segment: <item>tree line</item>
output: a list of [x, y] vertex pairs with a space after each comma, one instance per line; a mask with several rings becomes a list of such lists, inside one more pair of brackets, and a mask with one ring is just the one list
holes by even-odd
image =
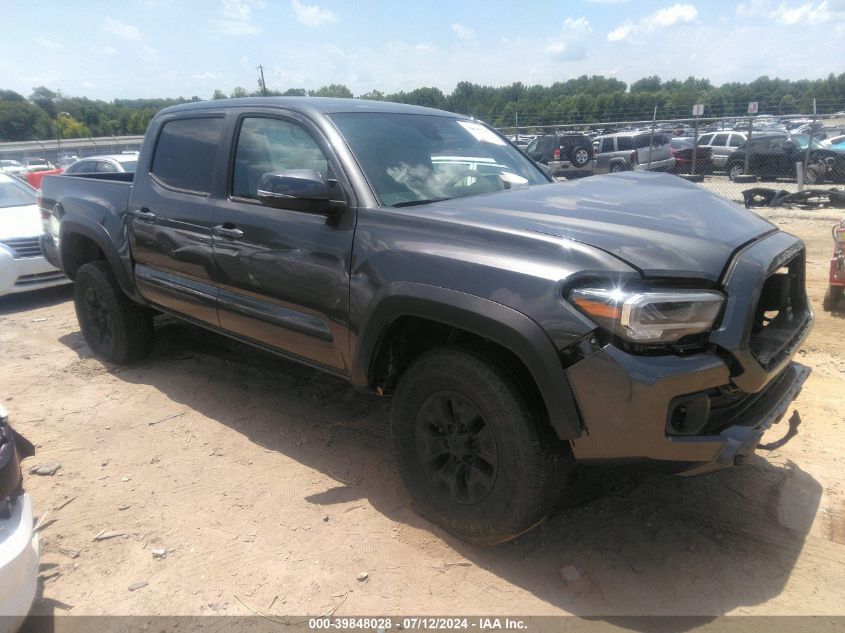
[[[824, 114], [845, 110], [845, 77], [844, 73], [822, 79], [793, 81], [763, 76], [748, 83], [732, 82], [717, 86], [702, 78], [663, 81], [657, 76], [646, 77], [629, 84], [611, 77], [586, 75], [547, 86], [527, 86], [520, 82], [498, 88], [460, 81], [449, 95], [434, 86], [387, 94], [375, 90], [357, 97], [434, 107], [476, 117], [496, 127], [536, 126], [651, 119], [657, 107], [657, 118], [689, 118], [693, 104], [705, 103], [705, 116], [732, 117], [744, 115], [749, 101], [758, 101], [760, 114], [811, 114], [815, 98], [817, 113]], [[191, 101], [200, 101], [200, 97], [182, 98], [93, 100], [83, 97], [69, 97], [40, 85], [27, 98], [11, 90], [0, 90], [0, 141], [143, 134], [151, 118], [162, 108]], [[356, 97], [344, 84], [331, 84], [314, 90], [294, 89], [283, 91], [267, 90], [268, 96], [320, 96], [350, 98]], [[211, 98], [220, 99], [263, 95], [262, 89], [250, 92], [238, 86], [228, 95], [217, 88]]]

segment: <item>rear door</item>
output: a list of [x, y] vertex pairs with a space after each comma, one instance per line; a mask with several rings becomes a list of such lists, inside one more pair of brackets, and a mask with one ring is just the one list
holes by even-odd
[[151, 159], [147, 153], [147, 164], [139, 164], [130, 201], [130, 243], [135, 262], [136, 282], [141, 294], [155, 305], [205, 323], [218, 325], [212, 244], [212, 230], [215, 205], [212, 195], [214, 183], [225, 175], [225, 150], [222, 142], [225, 119], [223, 113], [203, 113], [182, 114], [164, 120], [154, 141], [155, 145]]
[[615, 150], [613, 137], [599, 137], [594, 141], [597, 147], [595, 170], [600, 173], [604, 173], [609, 171], [609, 164]]
[[714, 136], [710, 144], [712, 148], [712, 153], [715, 165], [724, 165], [726, 162], [728, 154], [732, 151], [728, 144], [729, 143], [730, 133], [726, 132], [722, 132], [714, 135]]
[[[291, 113], [282, 115], [276, 111], [244, 113], [236, 121], [234, 151], [231, 157], [227, 196], [222, 202], [215, 227], [214, 255], [220, 291], [218, 300], [220, 325], [226, 330], [329, 369], [343, 372], [348, 347], [349, 273], [355, 217], [352, 192], [328, 143], [314, 124], [302, 116]], [[332, 199], [347, 201], [348, 207], [339, 217], [267, 207], [257, 200], [258, 183], [263, 174], [291, 169], [309, 169], [319, 172], [329, 184]]]

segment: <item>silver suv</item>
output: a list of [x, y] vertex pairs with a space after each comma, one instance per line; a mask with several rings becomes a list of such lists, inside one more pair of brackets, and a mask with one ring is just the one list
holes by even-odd
[[747, 137], [746, 133], [731, 131], [726, 131], [722, 132], [707, 133], [700, 136], [698, 140], [698, 146], [711, 148], [714, 167], [719, 170], [724, 170], [729, 155], [735, 151], [738, 147], [744, 143]]
[[625, 132], [595, 137], [594, 144], [596, 153], [594, 173], [611, 173], [636, 169], [640, 170], [669, 171], [674, 167], [675, 160], [671, 151], [670, 137], [662, 133], [656, 133], [652, 136], [650, 132]]

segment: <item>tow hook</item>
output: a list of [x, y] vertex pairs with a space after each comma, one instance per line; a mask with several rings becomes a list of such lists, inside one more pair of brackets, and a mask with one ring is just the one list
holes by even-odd
[[798, 433], [798, 428], [801, 423], [801, 418], [799, 412], [795, 410], [789, 420], [789, 428], [784, 437], [779, 440], [765, 444], [758, 444], [757, 448], [763, 450], [772, 451], [784, 445]]

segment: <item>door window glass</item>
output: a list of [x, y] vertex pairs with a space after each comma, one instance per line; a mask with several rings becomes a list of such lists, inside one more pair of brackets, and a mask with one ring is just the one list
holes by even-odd
[[725, 133], [719, 133], [721, 134], [716, 134], [712, 142], [712, 145], [718, 147], [726, 147], [729, 134]]
[[210, 193], [216, 152], [222, 136], [223, 117], [204, 117], [171, 120], [164, 125], [160, 133], [153, 158], [151, 172], [157, 179], [172, 187], [199, 193]]
[[616, 142], [618, 151], [634, 150], [633, 139], [631, 136], [620, 136], [616, 138]]
[[701, 145], [709, 145], [711, 141], [713, 138], [714, 134], [706, 134], [699, 137], [698, 144]]
[[745, 139], [742, 135], [738, 134], [732, 134], [730, 138], [729, 145], [731, 147], [739, 147], [743, 143]]
[[327, 180], [331, 177], [329, 164], [318, 144], [305, 129], [294, 123], [279, 119], [250, 117], [243, 120], [238, 138], [232, 184], [232, 196], [256, 199], [260, 179], [264, 174], [297, 169], [314, 170]]
[[117, 168], [111, 163], [107, 161], [97, 161], [96, 173], [112, 173], [117, 172]]
[[614, 151], [614, 146], [612, 138], [605, 138], [601, 140], [601, 144], [600, 153], [608, 153]]

